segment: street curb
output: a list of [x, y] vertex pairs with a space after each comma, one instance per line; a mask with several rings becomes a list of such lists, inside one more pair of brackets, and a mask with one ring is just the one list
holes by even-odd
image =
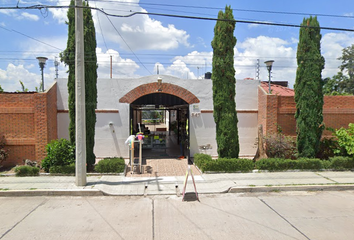
[[270, 192], [291, 191], [341, 191], [354, 190], [354, 185], [299, 185], [297, 186], [267, 186], [245, 187], [231, 187], [228, 191], [228, 193], [244, 193], [263, 192]]
[[95, 189], [75, 189], [71, 190], [10, 190], [0, 191], [0, 197], [21, 197], [40, 196], [104, 196], [104, 194], [102, 191]]

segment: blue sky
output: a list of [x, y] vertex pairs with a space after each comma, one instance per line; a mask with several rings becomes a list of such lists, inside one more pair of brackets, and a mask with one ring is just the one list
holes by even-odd
[[[215, 21], [196, 20], [147, 15], [138, 15], [127, 18], [109, 18], [93, 9], [97, 40], [98, 72], [99, 78], [110, 78], [110, 55], [113, 60], [113, 78], [137, 77], [155, 74], [158, 64], [160, 73], [190, 79], [202, 77], [206, 71], [211, 71], [212, 51], [211, 44]], [[0, 84], [5, 91], [20, 90], [20, 79], [30, 91], [38, 87], [41, 80], [40, 71], [36, 57], [44, 56], [49, 58], [44, 72], [46, 88], [53, 83], [55, 76], [54, 60], [56, 56], [59, 61], [59, 53], [65, 49], [67, 36], [66, 9], [44, 9], [40, 10], [0, 10]], [[99, 8], [110, 14], [126, 15], [132, 12], [146, 12], [216, 18], [219, 10], [224, 9], [225, 5], [231, 5], [236, 20], [266, 21], [275, 23], [300, 24], [305, 16], [319, 14], [318, 19], [322, 27], [328, 27], [354, 29], [354, 13], [351, 0], [337, 0], [309, 1], [283, 1], [277, 0], [261, 1], [187, 0], [174, 1], [148, 0], [102, 0], [100, 1], [89, 1], [90, 6]], [[237, 39], [235, 50], [235, 61], [236, 79], [254, 78], [258, 58], [260, 63], [260, 79], [267, 80], [267, 74], [264, 61], [271, 59], [275, 60], [272, 73], [273, 80], [288, 80], [291, 86], [294, 82], [296, 71], [296, 51], [299, 32], [299, 28], [294, 28], [237, 23], [234, 35]], [[322, 73], [323, 77], [330, 77], [337, 73], [340, 61], [336, 60], [340, 55], [343, 48], [354, 44], [354, 32], [322, 30], [322, 53], [326, 60], [326, 66]], [[18, 6], [23, 7], [40, 4], [54, 6], [70, 5], [68, 0], [45, 0], [41, 1], [21, 0]], [[0, 7], [16, 6], [18, 0], [1, 0]], [[67, 77], [66, 68], [61, 62], [59, 66], [59, 78]]]

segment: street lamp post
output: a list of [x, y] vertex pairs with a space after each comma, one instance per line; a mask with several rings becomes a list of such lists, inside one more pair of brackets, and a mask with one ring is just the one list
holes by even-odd
[[45, 57], [37, 57], [38, 62], [39, 60], [39, 65], [41, 70], [42, 82], [42, 92], [44, 92], [44, 79], [43, 70], [45, 66], [46, 62], [49, 59]]
[[269, 60], [264, 62], [266, 65], [269, 75], [269, 79], [268, 83], [269, 89], [269, 94], [271, 94], [271, 74], [272, 66], [274, 62], [274, 60]]

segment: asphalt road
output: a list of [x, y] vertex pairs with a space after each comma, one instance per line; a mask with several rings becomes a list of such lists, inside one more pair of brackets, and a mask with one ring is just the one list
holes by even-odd
[[182, 202], [181, 197], [173, 196], [135, 197], [5, 197], [0, 198], [0, 239], [104, 239], [223, 239], [263, 239], [317, 239], [321, 240], [328, 239], [345, 240], [354, 239], [354, 191], [335, 192], [283, 192], [263, 193], [200, 195], [200, 202], [195, 200], [192, 195], [188, 196], [187, 201]]

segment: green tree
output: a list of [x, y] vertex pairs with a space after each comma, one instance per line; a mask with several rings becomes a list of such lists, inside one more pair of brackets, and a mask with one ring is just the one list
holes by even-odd
[[326, 95], [347, 95], [354, 94], [354, 82], [351, 82], [348, 76], [344, 75], [343, 72], [339, 72], [331, 78], [327, 77], [328, 78], [323, 79], [323, 94]]
[[[94, 145], [95, 128], [96, 118], [95, 110], [97, 106], [97, 64], [96, 47], [97, 45], [96, 40], [94, 23], [92, 17], [91, 10], [85, 7], [83, 11], [84, 25], [84, 41], [85, 63], [85, 95], [86, 117], [86, 155], [88, 167], [91, 167], [95, 162], [95, 155], [93, 151]], [[69, 130], [70, 140], [72, 144], [75, 144], [75, 12], [74, 8], [70, 8], [67, 15], [69, 22], [67, 22], [68, 26], [68, 33], [67, 48], [61, 54], [61, 61], [65, 63], [69, 67], [68, 86], [69, 98], [68, 96], [69, 113], [70, 119]], [[70, 6], [74, 6], [74, 1], [71, 0]], [[84, 1], [83, 6], [88, 6]]]
[[214, 28], [214, 37], [211, 43], [213, 50], [212, 75], [213, 87], [214, 118], [216, 125], [216, 138], [218, 149], [218, 154], [220, 158], [238, 158], [239, 152], [239, 144], [237, 124], [238, 122], [236, 110], [235, 96], [236, 94], [236, 84], [234, 64], [234, 47], [237, 41], [234, 35], [235, 23], [231, 7], [226, 5], [225, 12], [221, 11], [218, 14], [218, 19], [223, 19], [227, 21], [218, 20]]
[[342, 60], [342, 64], [339, 66], [340, 70], [338, 73], [331, 78], [324, 79], [324, 84], [323, 88], [324, 94], [329, 95], [343, 95], [354, 94], [354, 44], [342, 50], [342, 56], [337, 59]]
[[4, 91], [2, 87], [1, 86], [0, 84], [0, 93], [3, 93]]
[[323, 129], [323, 116], [322, 112], [323, 106], [322, 80], [321, 73], [324, 66], [324, 59], [321, 55], [321, 48], [320, 44], [321, 38], [319, 23], [316, 17], [309, 17], [311, 18], [304, 19], [300, 29], [300, 33], [297, 51], [297, 62], [298, 66], [296, 74], [295, 86], [294, 87], [295, 93], [296, 111], [295, 115], [297, 131], [297, 148], [300, 157], [315, 157], [318, 150]]

